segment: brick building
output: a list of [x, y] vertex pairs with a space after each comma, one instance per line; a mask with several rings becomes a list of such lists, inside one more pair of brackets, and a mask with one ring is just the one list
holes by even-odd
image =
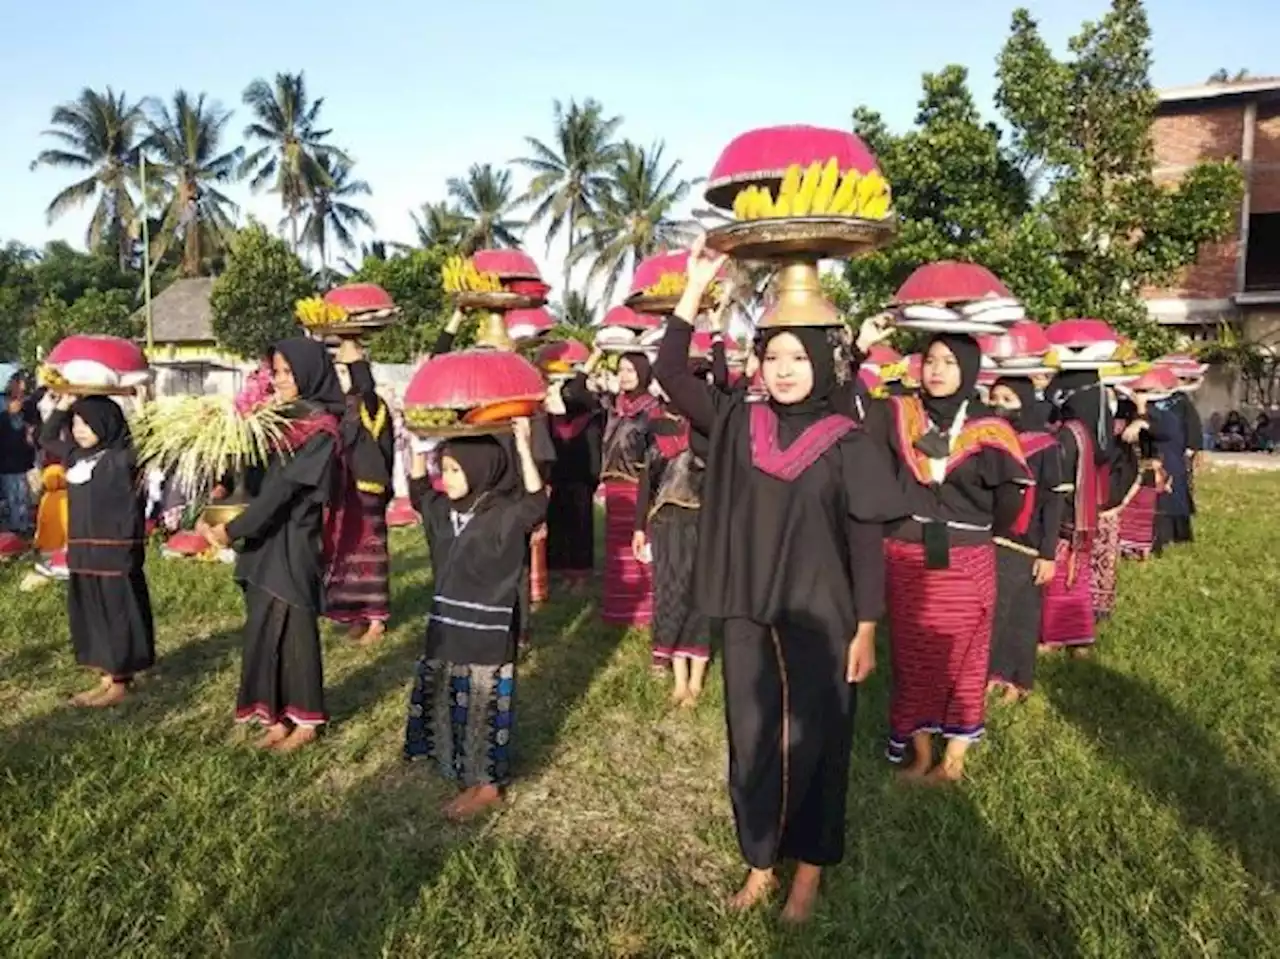
[[[1175, 181], [1200, 160], [1230, 160], [1240, 165], [1246, 182], [1234, 236], [1203, 248], [1196, 263], [1184, 270], [1170, 288], [1144, 292], [1151, 315], [1163, 324], [1180, 327], [1192, 341], [1212, 337], [1222, 322], [1232, 323], [1247, 339], [1280, 347], [1280, 76], [1161, 90], [1153, 132], [1157, 180]], [[1218, 410], [1250, 400], [1224, 370], [1214, 375], [1197, 404]]]

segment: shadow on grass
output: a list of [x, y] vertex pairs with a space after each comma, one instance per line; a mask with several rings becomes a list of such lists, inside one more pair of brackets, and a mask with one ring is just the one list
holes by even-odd
[[[59, 776], [74, 777], [75, 769], [64, 764], [47, 763], [62, 751], [92, 745], [93, 737], [124, 726], [145, 728], [159, 724], [171, 713], [192, 706], [194, 690], [232, 656], [238, 656], [241, 644], [240, 630], [224, 630], [209, 634], [158, 656], [156, 666], [136, 681], [129, 697], [122, 703], [109, 709], [78, 708], [65, 704], [7, 729], [0, 736], [0, 768], [19, 774], [37, 765], [60, 769]], [[82, 671], [85, 690], [98, 678], [96, 673], [87, 669]], [[234, 715], [234, 703], [227, 703], [228, 722]]]
[[[898, 783], [884, 755], [890, 658], [882, 642], [878, 670], [858, 691], [847, 800], [845, 859], [840, 865], [825, 870], [819, 908], [810, 927], [792, 930], [776, 925], [773, 955], [846, 957], [856, 955], [986, 957], [996, 956], [1073, 957], [1079, 953], [1078, 938], [1065, 911], [1055, 906], [1012, 857], [1009, 840], [994, 833], [967, 788], [937, 790]], [[828, 649], [818, 656], [808, 653], [812, 675], [791, 674], [792, 695], [802, 693], [823, 675], [843, 675], [842, 650]], [[754, 695], [763, 702], [780, 697], [781, 688], [764, 678], [755, 682]], [[820, 807], [806, 799], [796, 808], [800, 814], [821, 815]], [[810, 715], [811, 724], [831, 722]], [[789, 881], [790, 863], [781, 872]]]
[[1189, 826], [1207, 831], [1235, 850], [1247, 870], [1260, 882], [1271, 885], [1280, 884], [1280, 848], [1275, 823], [1280, 822], [1280, 797], [1256, 770], [1230, 762], [1216, 738], [1145, 682], [1109, 669], [1092, 660], [1082, 660], [1060, 674], [1049, 691], [1055, 708], [1069, 721], [1092, 739], [1102, 753], [1152, 794], [1175, 810]]

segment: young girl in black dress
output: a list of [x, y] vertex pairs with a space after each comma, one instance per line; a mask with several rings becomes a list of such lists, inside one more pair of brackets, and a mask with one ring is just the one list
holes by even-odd
[[449, 440], [440, 450], [442, 493], [431, 484], [424, 451], [414, 454], [411, 496], [422, 517], [430, 548], [434, 591], [424, 653], [420, 659], [410, 705], [404, 749], [406, 759], [434, 759], [444, 776], [461, 784], [461, 792], [446, 805], [443, 813], [450, 819], [466, 819], [499, 802], [510, 775], [513, 728], [519, 595], [529, 533], [546, 518], [547, 498], [531, 446], [531, 425], [523, 417], [513, 423], [515, 457], [507, 445], [487, 436]]
[[[102, 673], [98, 687], [72, 698], [75, 705], [105, 707], [122, 701], [133, 677], [154, 664], [154, 629], [148, 589], [144, 571], [145, 547], [144, 496], [131, 437], [121, 406], [107, 397], [87, 397], [76, 401], [64, 396], [43, 426], [41, 446], [65, 464], [69, 506], [68, 565], [68, 615], [72, 641], [78, 663]], [[63, 439], [69, 423], [71, 440]]]

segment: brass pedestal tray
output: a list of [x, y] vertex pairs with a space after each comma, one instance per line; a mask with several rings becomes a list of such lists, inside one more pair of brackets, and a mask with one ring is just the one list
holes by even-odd
[[845, 258], [872, 252], [892, 239], [896, 229], [893, 219], [871, 220], [847, 217], [804, 216], [739, 221], [714, 228], [706, 234], [706, 248], [742, 260], [778, 261], [799, 257], [819, 259], [824, 258]]
[[[628, 297], [624, 302], [626, 306], [638, 313], [659, 316], [668, 316], [673, 314], [681, 298], [681, 294], [667, 295], [651, 295], [640, 293]], [[699, 308], [699, 312], [711, 309], [715, 306], [710, 296], [704, 296]]]
[[465, 291], [454, 294], [456, 306], [464, 310], [483, 310], [502, 311], [518, 309], [530, 309], [545, 305], [545, 298], [503, 291]]
[[349, 315], [343, 322], [316, 325], [306, 328], [313, 336], [323, 339], [335, 338], [340, 339], [356, 339], [362, 336], [374, 333], [393, 325], [399, 313], [399, 308], [388, 308]]
[[705, 242], [708, 249], [742, 260], [773, 262], [780, 266], [773, 285], [774, 298], [758, 325], [763, 328], [785, 326], [810, 327], [839, 327], [845, 323], [823, 292], [817, 267], [822, 258], [847, 258], [872, 252], [889, 241], [895, 232], [893, 220], [876, 221], [847, 217], [804, 216], [798, 217], [738, 221], [708, 231]]
[[422, 438], [443, 439], [494, 436], [510, 433], [512, 428], [510, 420], [496, 423], [474, 424], [457, 423], [452, 425], [435, 427], [415, 427], [406, 423], [406, 428], [413, 434]]
[[[136, 395], [139, 387], [114, 386], [61, 383], [61, 384], [48, 384], [49, 391], [56, 394], [79, 397], [104, 396], [131, 396]], [[142, 386], [149, 384], [138, 384]]]

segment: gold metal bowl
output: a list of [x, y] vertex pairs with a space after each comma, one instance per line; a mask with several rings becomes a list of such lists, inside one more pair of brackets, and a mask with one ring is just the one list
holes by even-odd
[[214, 503], [207, 506], [203, 509], [201, 519], [209, 526], [225, 525], [237, 518], [247, 510], [249, 504], [222, 504]]
[[799, 257], [826, 258], [846, 258], [869, 253], [886, 244], [894, 235], [896, 227], [892, 219], [876, 221], [847, 217], [808, 216], [740, 221], [711, 229], [706, 236], [706, 248], [744, 260], [773, 260]]

